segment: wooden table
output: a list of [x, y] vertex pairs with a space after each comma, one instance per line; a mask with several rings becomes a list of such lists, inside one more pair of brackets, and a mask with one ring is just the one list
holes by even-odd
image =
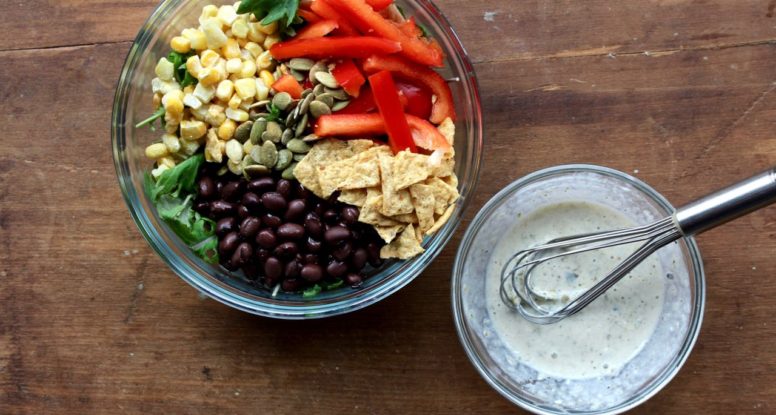
[[[446, 413], [520, 413], [483, 382], [465, 357], [454, 330], [449, 297], [452, 260], [463, 230], [481, 205], [511, 180], [542, 167], [571, 162], [597, 163], [636, 174], [678, 204], [776, 163], [776, 16], [776, 1], [738, 0], [439, 0], [439, 6], [457, 29], [474, 62], [484, 98], [486, 146], [480, 183], [455, 239], [419, 279], [389, 299], [351, 315], [319, 321], [291, 322], [254, 317], [203, 298], [165, 267], [140, 236], [120, 196], [112, 162], [109, 138], [111, 106], [118, 74], [135, 33], [154, 6], [154, 0], [76, 0], [60, 1], [5, 1], [0, 16], [0, 292], [0, 414], [65, 414]], [[707, 306], [701, 336], [688, 362], [673, 382], [634, 414], [769, 413], [776, 411], [776, 321], [776, 207], [753, 214], [698, 238], [708, 275]]]

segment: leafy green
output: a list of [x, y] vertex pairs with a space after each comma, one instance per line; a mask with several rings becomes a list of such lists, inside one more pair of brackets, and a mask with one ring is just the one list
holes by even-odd
[[246, 13], [253, 13], [257, 19], [261, 20], [261, 24], [267, 25], [278, 20], [283, 29], [291, 26], [294, 22], [297, 12], [299, 4], [299, 0], [243, 0], [238, 8], [237, 13], [241, 14]]
[[144, 126], [149, 125], [152, 130], [155, 130], [154, 123], [157, 119], [161, 119], [162, 126], [164, 127], [164, 119], [165, 111], [164, 107], [160, 105], [160, 107], [148, 118], [142, 121], [135, 125], [135, 128], [139, 128]]
[[164, 171], [156, 181], [149, 195], [154, 202], [158, 201], [159, 197], [166, 194], [179, 199], [181, 195], [181, 191], [188, 193], [194, 193], [197, 174], [201, 165], [204, 161], [204, 154], [198, 154], [180, 163], [171, 169]]
[[315, 285], [303, 291], [302, 296], [303, 294], [303, 298], [310, 298], [315, 296], [319, 294], [322, 290], [321, 286], [317, 284], [315, 284]]
[[278, 107], [271, 103], [267, 105], [267, 107], [269, 114], [266, 118], [267, 121], [276, 121], [280, 119], [281, 117], [281, 111]]
[[326, 291], [335, 289], [340, 287], [344, 285], [344, 281], [341, 279], [337, 279], [331, 282], [324, 282], [323, 290], [327, 290]]
[[188, 71], [186, 67], [186, 62], [190, 56], [194, 56], [191, 52], [184, 54], [172, 51], [167, 55], [167, 60], [171, 62], [175, 69], [174, 75], [176, 80], [182, 88], [196, 83], [197, 79], [192, 76]]

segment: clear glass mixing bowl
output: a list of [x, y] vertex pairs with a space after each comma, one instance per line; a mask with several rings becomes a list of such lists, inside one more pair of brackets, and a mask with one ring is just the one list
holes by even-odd
[[704, 307], [705, 281], [701, 258], [694, 238], [684, 238], [655, 253], [662, 269], [653, 277], [665, 279], [664, 300], [657, 325], [643, 348], [616, 374], [583, 379], [565, 379], [548, 376], [521, 362], [519, 354], [502, 339], [492, 320], [487, 303], [486, 278], [494, 247], [515, 222], [519, 213], [525, 217], [544, 206], [567, 202], [583, 201], [605, 206], [617, 211], [641, 226], [673, 214], [674, 208], [666, 199], [646, 184], [621, 172], [602, 167], [586, 165], [570, 165], [551, 168], [537, 172], [513, 182], [490, 200], [476, 216], [463, 238], [457, 254], [452, 277], [452, 299], [455, 322], [460, 339], [472, 363], [489, 384], [513, 403], [538, 414], [614, 414], [623, 412], [645, 401], [665, 386], [676, 374], [687, 358], [698, 336]]
[[154, 77], [154, 68], [160, 57], [169, 53], [169, 40], [184, 28], [195, 25], [203, 5], [234, 3], [215, 0], [166, 0], [159, 5], [141, 28], [127, 56], [116, 90], [112, 118], [112, 150], [120, 187], [132, 217], [144, 238], [177, 275], [200, 291], [217, 300], [243, 311], [275, 318], [296, 319], [317, 318], [350, 312], [374, 303], [397, 291], [418, 276], [442, 250], [457, 228], [477, 181], [482, 155], [482, 118], [480, 98], [474, 69], [455, 32], [436, 6], [426, 0], [396, 1], [407, 14], [415, 17], [441, 45], [447, 56], [446, 65], [441, 71], [446, 78], [453, 79], [451, 86], [458, 115], [456, 138], [456, 169], [461, 197], [450, 221], [434, 236], [424, 241], [425, 253], [411, 260], [388, 262], [367, 279], [362, 288], [355, 290], [347, 287], [322, 293], [313, 299], [302, 299], [301, 295], [280, 293], [275, 298], [267, 291], [255, 288], [239, 275], [208, 264], [196, 257], [158, 217], [155, 210], [143, 191], [143, 174], [153, 166], [144, 156], [144, 148], [158, 138], [159, 132], [153, 132], [146, 128], [136, 129], [134, 125], [152, 113], [150, 80]]

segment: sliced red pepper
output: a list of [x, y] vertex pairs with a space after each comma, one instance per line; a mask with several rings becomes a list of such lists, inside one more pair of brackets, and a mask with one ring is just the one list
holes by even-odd
[[[336, 114], [320, 116], [314, 127], [314, 133], [320, 137], [361, 137], [382, 135], [386, 133], [385, 124], [380, 114], [346, 114], [336, 113]], [[432, 151], [439, 149], [447, 151], [451, 148], [449, 143], [436, 127], [427, 121], [411, 115], [405, 115], [411, 131], [414, 143], [419, 147]]]
[[351, 36], [358, 35], [359, 33], [354, 26], [350, 23], [336, 10], [325, 0], [315, 0], [311, 5], [312, 12], [325, 19], [334, 20], [338, 22], [339, 26], [337, 30], [338, 34], [346, 36]]
[[376, 11], [382, 11], [393, 3], [393, 0], [366, 0], [367, 3]]
[[402, 97], [406, 101], [404, 104], [405, 112], [416, 116], [423, 119], [428, 119], [432, 110], [432, 94], [428, 89], [404, 82], [398, 81], [396, 83], [400, 96], [400, 100]]
[[408, 36], [418, 38], [423, 37], [423, 33], [416, 23], [414, 16], [406, 20], [402, 23], [397, 24], [400, 29], [404, 33]]
[[334, 77], [337, 81], [350, 96], [358, 97], [361, 87], [366, 81], [359, 68], [350, 59], [346, 59], [337, 62], [331, 72]]
[[388, 70], [395, 74], [398, 78], [413, 81], [413, 83], [426, 87], [436, 96], [436, 100], [433, 104], [430, 119], [432, 123], [439, 124], [446, 118], [451, 118], [454, 122], [456, 119], [455, 108], [450, 88], [444, 78], [432, 69], [414, 63], [400, 57], [384, 56], [373, 56], [366, 60], [364, 64], [364, 68], [365, 72], [370, 73], [383, 70]]
[[405, 57], [423, 65], [438, 66], [443, 66], [443, 56], [438, 49], [431, 47], [424, 40], [414, 37], [408, 36], [392, 22], [373, 10], [364, 0], [328, 0], [329, 4], [335, 8], [353, 24], [364, 33], [374, 33], [382, 37], [401, 43], [402, 47], [402, 53]]
[[358, 97], [355, 98], [343, 109], [335, 113], [339, 114], [365, 114], [370, 112], [374, 112], [377, 108], [371, 88], [365, 86], [361, 91]]
[[303, 39], [318, 38], [323, 37], [327, 35], [340, 26], [335, 20], [323, 20], [307, 25], [294, 36], [295, 40]]
[[286, 92], [291, 95], [291, 97], [295, 99], [299, 99], [303, 91], [302, 85], [290, 74], [287, 74], [282, 76], [272, 84], [272, 89], [278, 92]]
[[308, 23], [312, 24], [320, 21], [323, 20], [322, 18], [313, 12], [309, 10], [301, 9], [302, 8], [298, 9], [297, 14]]
[[413, 140], [411, 132], [400, 101], [396, 86], [389, 71], [381, 71], [369, 77], [369, 82], [372, 89], [379, 112], [384, 122], [389, 138], [389, 145], [395, 154], [406, 149], [412, 152], [418, 152]]
[[311, 39], [292, 40], [275, 44], [270, 49], [271, 55], [278, 60], [287, 60], [293, 58], [304, 57], [320, 59], [325, 58], [363, 58], [373, 54], [384, 55], [398, 52], [402, 49], [399, 43], [376, 37], [360, 36], [352, 37], [327, 37]]

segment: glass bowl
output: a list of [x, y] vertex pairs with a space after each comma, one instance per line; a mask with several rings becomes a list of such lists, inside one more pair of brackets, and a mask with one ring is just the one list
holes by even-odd
[[169, 40], [184, 28], [195, 25], [203, 5], [234, 3], [215, 0], [165, 0], [156, 8], [140, 30], [126, 58], [116, 90], [112, 116], [112, 145], [114, 162], [121, 190], [132, 217], [145, 239], [176, 274], [200, 291], [225, 304], [247, 312], [275, 318], [294, 319], [316, 318], [341, 314], [359, 309], [383, 299], [406, 285], [419, 275], [441, 251], [450, 239], [458, 225], [477, 181], [482, 155], [482, 118], [480, 97], [473, 66], [453, 29], [437, 7], [427, 0], [397, 2], [407, 14], [415, 17], [441, 45], [447, 56], [446, 66], [440, 70], [443, 76], [452, 80], [451, 87], [458, 116], [456, 135], [456, 169], [461, 197], [452, 218], [436, 235], [424, 241], [425, 253], [411, 260], [388, 262], [369, 276], [360, 289], [345, 288], [324, 292], [312, 299], [303, 299], [301, 295], [280, 293], [274, 297], [267, 291], [253, 286], [239, 274], [233, 274], [220, 267], [209, 265], [194, 255], [158, 217], [153, 206], [143, 191], [143, 173], [152, 169], [152, 162], [144, 157], [144, 148], [158, 138], [159, 132], [134, 128], [135, 124], [149, 116], [154, 110], [151, 105], [151, 81], [156, 63], [169, 52]]
[[654, 277], [664, 279], [663, 303], [657, 324], [649, 339], [622, 368], [614, 373], [581, 379], [572, 379], [543, 374], [521, 362], [520, 355], [503, 341], [491, 318], [486, 300], [486, 279], [494, 248], [519, 216], [527, 217], [531, 212], [548, 205], [565, 202], [584, 201], [612, 208], [640, 225], [671, 215], [675, 210], [667, 200], [646, 184], [621, 172], [602, 167], [586, 165], [566, 165], [539, 171], [513, 182], [490, 200], [476, 216], [463, 238], [457, 254], [452, 277], [452, 299], [455, 324], [461, 341], [469, 358], [486, 381], [503, 396], [524, 409], [540, 414], [616, 414], [637, 406], [655, 394], [673, 378], [687, 358], [697, 338], [701, 323], [705, 296], [705, 281], [701, 259], [695, 240], [686, 237], [656, 252], [660, 269]]

